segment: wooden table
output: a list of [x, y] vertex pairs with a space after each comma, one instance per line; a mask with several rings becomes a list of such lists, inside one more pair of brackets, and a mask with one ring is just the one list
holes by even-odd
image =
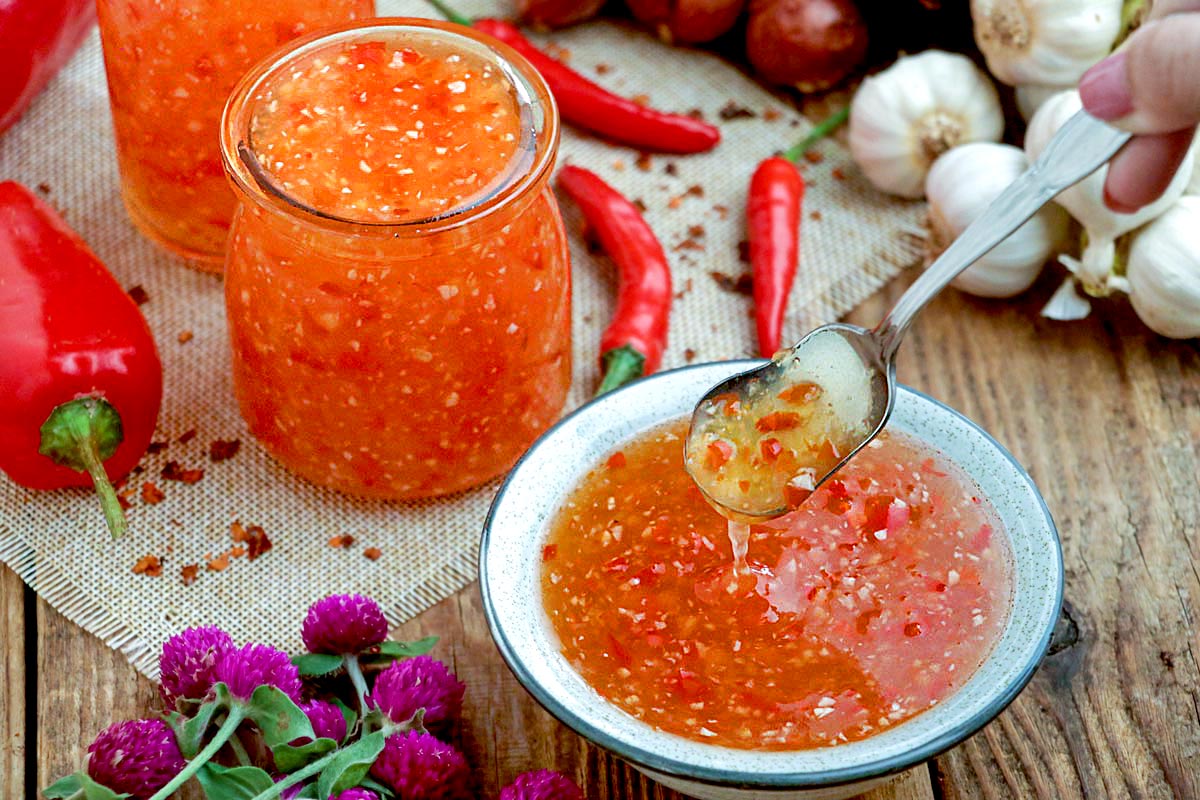
[[[1105, 304], [1091, 320], [1072, 324], [1049, 323], [1036, 313], [1054, 286], [1048, 277], [1021, 301], [983, 302], [951, 292], [936, 300], [918, 322], [901, 357], [900, 379], [955, 406], [990, 431], [1032, 472], [1059, 524], [1066, 558], [1067, 604], [1050, 654], [1027, 690], [1004, 714], [967, 742], [867, 796], [873, 800], [933, 800], [937, 798], [1200, 798], [1200, 404], [1200, 343], [1171, 342], [1152, 336], [1121, 303]], [[0, 798], [35, 797], [35, 789], [76, 768], [95, 733], [112, 721], [148, 714], [156, 699], [155, 688], [115, 653], [70, 623], [23, 587], [12, 571], [0, 570]], [[479, 771], [484, 796], [491, 797], [517, 773], [534, 767], [557, 767], [575, 775], [592, 800], [671, 800], [678, 798], [563, 728], [536, 705], [510, 676], [491, 644], [474, 585], [397, 630], [399, 638], [434, 632], [444, 637], [439, 651], [469, 686], [462, 745]], [[901, 277], [851, 316], [853, 321], [872, 323], [913, 277]]]

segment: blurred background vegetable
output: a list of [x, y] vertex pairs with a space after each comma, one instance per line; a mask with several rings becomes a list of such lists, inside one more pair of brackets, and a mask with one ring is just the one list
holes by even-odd
[[746, 39], [747, 56], [757, 73], [768, 82], [793, 86], [805, 93], [824, 90], [840, 82], [862, 63], [867, 53], [868, 30], [856, 6], [849, 0], [751, 0]]
[[625, 0], [634, 17], [650, 27], [663, 41], [690, 44], [708, 42], [730, 30], [738, 20], [745, 5], [745, 0]]
[[606, 0], [515, 0], [515, 11], [524, 22], [536, 28], [559, 28], [586, 21], [596, 16], [604, 5]]

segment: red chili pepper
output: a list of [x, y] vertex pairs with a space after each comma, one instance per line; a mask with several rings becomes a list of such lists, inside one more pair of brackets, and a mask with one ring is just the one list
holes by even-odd
[[592, 172], [575, 166], [566, 166], [559, 173], [559, 184], [579, 207], [588, 225], [597, 237], [603, 249], [617, 265], [619, 276], [618, 298], [613, 318], [601, 337], [600, 351], [604, 377], [597, 394], [602, 394], [638, 377], [653, 373], [659, 366], [666, 343], [672, 294], [670, 269], [663, 248], [636, 206]]
[[143, 457], [153, 433], [161, 400], [162, 368], [151, 333], [135, 302], [55, 211], [18, 183], [0, 182], [0, 353], [0, 468], [19, 484], [36, 490], [95, 484], [114, 537], [125, 531], [126, 523], [111, 481], [122, 478]]
[[686, 154], [709, 151], [720, 142], [720, 130], [714, 126], [689, 116], [658, 111], [612, 93], [538, 49], [510, 22], [491, 18], [472, 21], [454, 11], [439, 0], [428, 1], [450, 21], [475, 28], [504, 42], [523, 56], [541, 73], [554, 96], [563, 120], [597, 134], [610, 141], [653, 152]]
[[747, 211], [750, 258], [752, 269], [757, 334], [760, 355], [770, 358], [779, 350], [784, 316], [798, 265], [801, 212], [805, 183], [794, 162], [816, 142], [845, 121], [848, 115], [848, 107], [816, 125], [804, 140], [781, 155], [769, 158], [760, 163], [752, 177], [748, 193]]
[[15, 123], [34, 98], [75, 52], [97, 17], [95, 0], [6, 0], [0, 3], [0, 133]]

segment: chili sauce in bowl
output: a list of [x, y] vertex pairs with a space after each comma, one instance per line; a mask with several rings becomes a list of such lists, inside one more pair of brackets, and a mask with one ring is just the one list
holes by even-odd
[[503, 484], [488, 517], [481, 546], [480, 581], [487, 619], [497, 646], [523, 686], [563, 723], [668, 786], [704, 800], [850, 797], [964, 740], [998, 714], [1027, 683], [1045, 652], [1060, 609], [1063, 583], [1061, 552], [1052, 520], [1029, 476], [999, 444], [969, 420], [932, 399], [901, 386], [886, 435], [862, 452], [796, 510], [776, 520], [744, 527], [715, 512], [683, 469], [687, 414], [710, 386], [758, 362], [697, 365], [652, 376], [594, 401], [558, 423], [528, 451]]
[[963, 685], [991, 651], [1006, 623], [1012, 590], [1009, 548], [991, 508], [957, 467], [905, 434], [885, 432], [796, 511], [762, 526], [731, 523], [712, 509], [684, 470], [682, 446], [689, 422], [683, 418], [643, 434], [604, 458], [571, 494], [553, 522], [543, 550], [542, 602], [567, 660], [599, 694], [622, 710], [664, 732], [734, 748], [798, 750], [862, 739], [923, 712]]

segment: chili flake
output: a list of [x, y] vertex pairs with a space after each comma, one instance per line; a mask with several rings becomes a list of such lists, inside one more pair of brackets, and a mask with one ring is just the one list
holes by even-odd
[[215, 463], [230, 459], [240, 450], [240, 440], [225, 440], [217, 439], [210, 444], [209, 453], [210, 460]]
[[200, 481], [204, 476], [204, 470], [199, 468], [195, 469], [185, 469], [177, 462], [172, 460], [167, 462], [163, 467], [161, 471], [161, 477], [166, 480], [176, 481], [190, 484], [194, 484]]
[[382, 551], [375, 547], [370, 547], [363, 550], [363, 555], [370, 560], [375, 561], [379, 559], [382, 555]]
[[191, 341], [194, 337], [194, 333], [190, 330], [186, 330], [179, 333], [177, 337], [177, 341], [181, 344], [185, 344]]
[[341, 534], [331, 537], [328, 541], [329, 546], [334, 548], [347, 549], [351, 547], [355, 541], [355, 537], [348, 534]]
[[188, 586], [195, 582], [198, 576], [199, 568], [199, 564], [189, 564], [181, 567], [181, 581], [184, 586]]
[[131, 287], [127, 290], [127, 294], [131, 297], [138, 306], [143, 305], [149, 301], [149, 296], [145, 289], [140, 285], [136, 285]]
[[158, 556], [147, 554], [137, 560], [133, 568], [133, 574], [144, 574], [150, 577], [159, 577], [162, 573], [162, 563]]
[[186, 431], [178, 437], [177, 441], [181, 444], [186, 444], [192, 440], [197, 434], [197, 430], [193, 428]]
[[228, 553], [224, 553], [208, 561], [206, 566], [209, 571], [220, 572], [226, 570], [230, 564], [230, 557]]
[[148, 505], [153, 505], [158, 503], [165, 499], [165, 493], [151, 482], [143, 482], [141, 489], [141, 498], [142, 502]]
[[248, 548], [248, 559], [252, 561], [268, 551], [274, 546], [261, 526], [255, 525], [247, 527], [246, 531], [248, 538], [247, 544]]

